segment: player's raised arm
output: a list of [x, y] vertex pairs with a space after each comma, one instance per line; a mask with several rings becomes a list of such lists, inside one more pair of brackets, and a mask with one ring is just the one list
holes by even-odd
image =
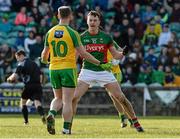
[[110, 46], [112, 47], [109, 47], [109, 50], [113, 57], [113, 58], [118, 59], [122, 59], [124, 55], [122, 54], [124, 53], [117, 50], [116, 49], [114, 46]]

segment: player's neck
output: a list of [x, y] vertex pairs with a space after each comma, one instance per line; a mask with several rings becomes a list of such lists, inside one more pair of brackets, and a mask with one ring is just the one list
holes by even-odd
[[65, 19], [61, 19], [59, 22], [60, 25], [69, 25], [69, 20]]
[[92, 29], [89, 28], [88, 30], [91, 35], [95, 35], [98, 34], [99, 30], [97, 28], [96, 30]]

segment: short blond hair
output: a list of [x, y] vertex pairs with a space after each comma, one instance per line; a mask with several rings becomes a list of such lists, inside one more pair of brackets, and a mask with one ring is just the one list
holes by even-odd
[[69, 6], [62, 6], [58, 8], [58, 13], [60, 14], [61, 18], [67, 18], [72, 12], [71, 7]]

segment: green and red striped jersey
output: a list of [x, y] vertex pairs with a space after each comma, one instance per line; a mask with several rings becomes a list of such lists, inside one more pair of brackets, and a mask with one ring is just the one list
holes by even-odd
[[[86, 51], [90, 53], [92, 55], [97, 59], [102, 62], [107, 62], [107, 52], [109, 48], [109, 47], [113, 46], [113, 40], [110, 35], [109, 35], [102, 31], [99, 31], [98, 34], [94, 35], [92, 35], [87, 31], [85, 31], [85, 32], [81, 34], [81, 40], [83, 45], [86, 49]], [[96, 71], [105, 71], [99, 66], [97, 66], [85, 60], [83, 62], [83, 68], [86, 69]]]

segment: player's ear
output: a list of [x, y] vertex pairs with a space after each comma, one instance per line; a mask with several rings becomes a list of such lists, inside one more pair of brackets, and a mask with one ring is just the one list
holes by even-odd
[[70, 20], [73, 20], [74, 18], [73, 14], [70, 14]]
[[57, 16], [60, 21], [61, 16], [60, 18], [60, 16], [59, 11], [57, 15]]

